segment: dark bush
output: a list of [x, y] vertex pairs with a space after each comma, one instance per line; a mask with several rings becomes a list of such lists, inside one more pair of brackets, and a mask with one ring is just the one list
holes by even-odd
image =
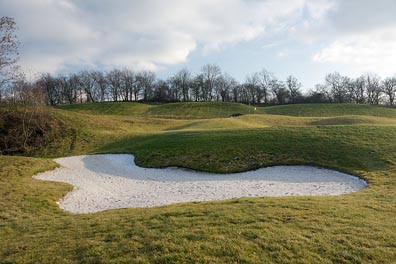
[[9, 105], [0, 107], [0, 154], [10, 155], [11, 154], [28, 154], [39, 148], [48, 144], [61, 136], [64, 125], [58, 120], [47, 110], [44, 107], [42, 108], [21, 106], [11, 106]]

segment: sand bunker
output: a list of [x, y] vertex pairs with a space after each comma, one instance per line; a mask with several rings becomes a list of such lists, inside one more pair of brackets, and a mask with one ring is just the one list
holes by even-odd
[[109, 154], [105, 155], [93, 155], [79, 156], [55, 159], [62, 167], [33, 176], [37, 179], [70, 183], [76, 188], [59, 201], [59, 206], [63, 209], [73, 213], [90, 213], [119, 208], [150, 207], [185, 202], [219, 200], [243, 197], [281, 196], [310, 196], [337, 195], [355, 192], [368, 186], [365, 181], [357, 177], [335, 171], [305, 166], [279, 166], [264, 168], [258, 170], [226, 175], [206, 173], [177, 168], [153, 169], [142, 168], [135, 165], [133, 155], [119, 154]]

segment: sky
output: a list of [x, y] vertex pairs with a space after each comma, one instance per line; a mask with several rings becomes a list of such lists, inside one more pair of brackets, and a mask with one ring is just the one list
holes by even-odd
[[17, 33], [20, 41], [20, 65], [29, 74], [48, 72], [54, 74], [73, 72], [86, 69], [110, 70], [114, 68], [128, 68], [135, 71], [146, 70], [154, 71], [160, 78], [167, 78], [183, 68], [189, 69], [194, 73], [198, 73], [203, 65], [210, 63], [219, 65], [223, 71], [243, 82], [248, 74], [266, 69], [282, 80], [291, 74], [301, 81], [306, 91], [313, 88], [315, 84], [323, 82], [325, 74], [336, 71], [354, 78], [369, 71], [384, 77], [396, 74], [396, 0], [168, 0], [0, 0], [0, 16], [13, 17], [18, 25]]

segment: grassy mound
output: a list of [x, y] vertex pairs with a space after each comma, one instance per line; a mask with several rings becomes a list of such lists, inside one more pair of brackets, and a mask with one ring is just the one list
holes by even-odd
[[101, 103], [93, 103], [79, 104], [63, 105], [56, 108], [65, 110], [77, 112], [81, 113], [99, 115], [133, 115], [144, 114], [150, 107], [149, 105], [145, 104], [130, 102], [105, 102]]
[[[177, 103], [155, 104], [150, 105], [141, 103], [131, 102], [109, 102], [107, 103], [81, 104], [65, 105], [57, 107], [58, 109], [96, 115], [135, 115], [168, 118], [180, 118], [190, 119], [201, 118], [221, 118], [228, 117], [233, 114], [249, 114], [249, 106], [243, 104], [237, 103], [207, 102], [181, 102]], [[254, 107], [250, 107], [251, 114], [255, 111]]]
[[[171, 103], [152, 106], [146, 114], [163, 117], [170, 118], [183, 118], [187, 119], [202, 118], [225, 118], [230, 116], [234, 114], [249, 114], [249, 106], [242, 104], [238, 103], [216, 102], [189, 102], [185, 103]], [[251, 113], [253, 113], [255, 107], [250, 107]]]

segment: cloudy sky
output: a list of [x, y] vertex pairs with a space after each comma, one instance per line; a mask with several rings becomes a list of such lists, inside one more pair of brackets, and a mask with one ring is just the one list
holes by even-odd
[[161, 77], [165, 78], [185, 67], [197, 73], [205, 63], [216, 63], [226, 72], [243, 81], [246, 75], [264, 68], [275, 73], [281, 80], [291, 73], [299, 78], [307, 89], [322, 81], [326, 73], [336, 71], [354, 77], [366, 72], [375, 72], [383, 76], [393, 75], [396, 71], [396, 0], [169, 0], [0, 0], [0, 16], [14, 16], [19, 28], [18, 33], [20, 41], [21, 65], [29, 72], [73, 72], [83, 69], [108, 69], [125, 67], [135, 70], [149, 69], [154, 71]]

